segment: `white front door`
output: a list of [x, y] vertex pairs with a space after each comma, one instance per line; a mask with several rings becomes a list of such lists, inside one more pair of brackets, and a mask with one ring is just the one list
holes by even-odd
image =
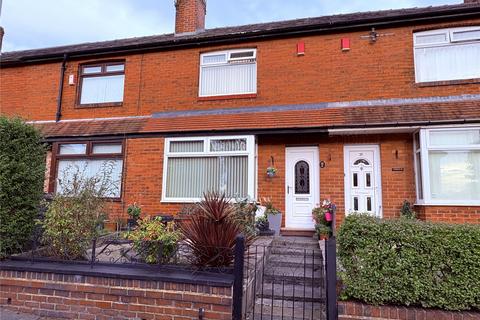
[[312, 210], [319, 201], [319, 163], [318, 158], [319, 154], [318, 147], [288, 147], [286, 151], [286, 228], [295, 229], [314, 229], [314, 222], [312, 218]]
[[353, 212], [369, 213], [381, 217], [382, 212], [380, 168], [379, 147], [376, 145], [356, 145], [354, 146], [345, 146], [344, 150], [345, 170], [345, 209], [347, 214]]

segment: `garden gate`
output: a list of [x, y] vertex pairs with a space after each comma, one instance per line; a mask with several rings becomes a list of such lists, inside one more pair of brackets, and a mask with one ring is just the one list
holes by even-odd
[[[234, 315], [234, 319], [257, 320], [310, 320], [325, 319], [332, 320], [336, 319], [336, 305], [335, 284], [336, 280], [335, 267], [335, 239], [333, 238], [325, 242], [326, 256], [328, 261], [324, 260], [318, 241], [311, 238], [291, 237], [277, 238], [268, 246], [250, 246], [245, 252], [243, 279], [243, 287], [241, 309], [237, 308], [238, 315]], [[333, 290], [331, 297], [327, 297], [331, 290]], [[326, 275], [332, 277], [328, 281]]]

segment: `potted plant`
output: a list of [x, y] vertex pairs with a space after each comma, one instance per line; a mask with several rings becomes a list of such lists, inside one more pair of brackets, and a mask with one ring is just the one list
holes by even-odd
[[266, 172], [268, 177], [271, 178], [275, 176], [277, 171], [278, 170], [274, 167], [272, 166], [268, 166]]
[[266, 209], [265, 212], [265, 216], [266, 214], [269, 223], [270, 229], [274, 231], [276, 236], [280, 234], [281, 225], [282, 221], [282, 213], [278, 209], [274, 207], [272, 202], [270, 198], [264, 198], [262, 202]]
[[329, 237], [332, 233], [332, 226], [334, 218], [334, 215], [336, 208], [335, 204], [334, 204], [328, 200], [324, 200], [321, 205], [317, 205], [312, 211], [312, 217], [315, 222], [315, 226], [316, 234], [321, 240]]
[[269, 236], [274, 235], [274, 231], [269, 229], [269, 222], [267, 217], [266, 214], [256, 217], [255, 226], [258, 231], [260, 236]]
[[129, 231], [137, 226], [137, 222], [141, 214], [141, 208], [136, 202], [132, 204], [127, 208], [127, 213], [129, 216], [130, 217], [127, 221], [127, 227]]
[[330, 235], [331, 229], [330, 227], [325, 225], [317, 224], [315, 228], [316, 229], [316, 233], [321, 241], [322, 240], [328, 239], [329, 235]]
[[104, 224], [105, 230], [109, 232], [113, 232], [117, 231], [117, 225], [116, 221], [106, 220], [105, 220]]

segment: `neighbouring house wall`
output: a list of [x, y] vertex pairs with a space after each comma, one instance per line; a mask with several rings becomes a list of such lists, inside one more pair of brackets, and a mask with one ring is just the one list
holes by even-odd
[[391, 319], [396, 320], [428, 320], [432, 319], [453, 320], [472, 320], [480, 318], [480, 312], [470, 311], [456, 312], [421, 308], [417, 307], [395, 306], [374, 306], [358, 302], [346, 301], [338, 301], [338, 320], [366, 320], [368, 319], [383, 320]]
[[126, 279], [77, 275], [69, 275], [57, 273], [8, 271], [0, 269], [0, 306], [15, 311], [25, 312], [47, 317], [74, 319], [150, 319], [193, 320], [199, 318], [199, 309], [203, 308], [205, 312], [205, 319], [232, 319], [232, 288], [149, 280], [130, 280]]
[[[79, 64], [99, 60], [68, 60], [65, 80], [71, 75], [75, 76], [75, 85], [64, 84], [62, 106], [63, 119], [110, 117], [140, 115], [149, 115], [153, 112], [180, 110], [196, 110], [258, 106], [395, 98], [478, 94], [479, 82], [472, 80], [470, 84], [429, 86], [415, 84], [413, 53], [413, 31], [431, 28], [456, 27], [470, 25], [480, 25], [480, 19], [437, 24], [417, 25], [393, 28], [377, 29], [379, 33], [386, 34], [374, 44], [360, 37], [369, 34], [369, 26], [362, 31], [309, 36], [241, 43], [225, 46], [215, 46], [128, 55], [121, 55], [103, 60], [126, 59], [124, 105], [111, 107], [76, 107], [76, 98], [78, 94], [78, 76]], [[1, 68], [0, 73], [0, 113], [21, 116], [29, 120], [55, 120], [56, 105], [61, 62], [10, 68]], [[257, 48], [258, 83], [256, 96], [240, 99], [199, 98], [198, 87], [200, 53], [231, 48]], [[341, 38], [350, 38], [351, 51], [342, 52], [340, 45]], [[296, 46], [298, 42], [305, 42], [305, 56], [296, 56]]]

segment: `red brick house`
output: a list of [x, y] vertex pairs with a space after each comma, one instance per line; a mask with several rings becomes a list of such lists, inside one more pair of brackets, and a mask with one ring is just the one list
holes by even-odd
[[[353, 211], [368, 212], [386, 218], [398, 216], [402, 201], [410, 200], [424, 220], [480, 223], [480, 3], [475, 1], [443, 6], [347, 14], [204, 30], [206, 4], [204, 0], [177, 0], [176, 34], [170, 34], [6, 53], [1, 54], [0, 113], [21, 116], [39, 127], [50, 145], [46, 191], [56, 192], [59, 172], [73, 163], [86, 167], [89, 174], [97, 174], [105, 160], [112, 161], [118, 181], [113, 197], [111, 217], [124, 216], [128, 205], [137, 201], [148, 214], [176, 214], [184, 204], [198, 200], [205, 190], [219, 190], [232, 197], [270, 198], [284, 214], [285, 229], [312, 229], [311, 209], [323, 199], [330, 199], [338, 205], [338, 220]], [[267, 168], [276, 168], [275, 176], [267, 176]]]

